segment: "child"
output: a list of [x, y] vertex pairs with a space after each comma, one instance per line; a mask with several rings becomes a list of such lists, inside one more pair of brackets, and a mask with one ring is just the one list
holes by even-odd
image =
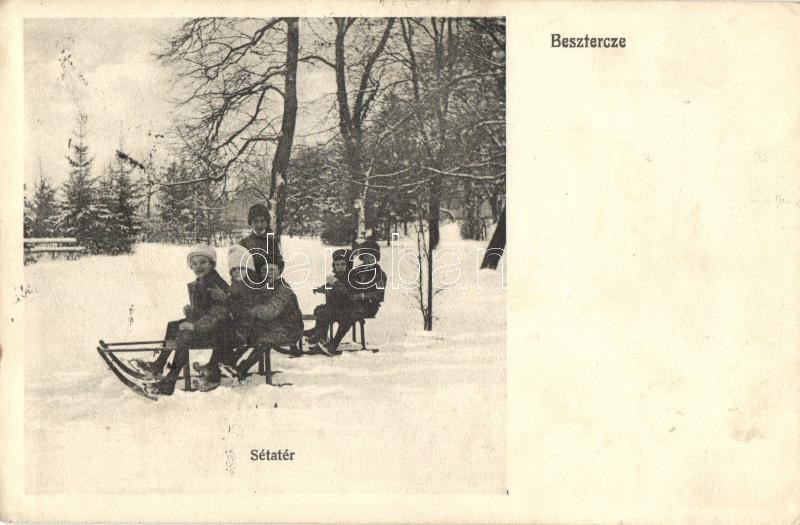
[[[341, 327], [348, 327], [360, 319], [375, 317], [384, 297], [387, 278], [378, 263], [380, 259], [380, 248], [374, 240], [368, 240], [357, 246], [352, 255], [360, 258], [361, 264], [349, 270], [346, 285], [349, 303], [341, 318], [336, 320]], [[318, 332], [318, 345], [310, 348], [319, 350], [329, 355], [338, 353], [339, 338], [347, 332], [340, 330], [336, 338], [330, 341], [325, 341], [325, 335]]]
[[351, 308], [351, 301], [350, 297], [351, 289], [348, 283], [348, 275], [352, 267], [351, 251], [345, 249], [336, 249], [332, 255], [333, 273], [328, 276], [325, 284], [313, 290], [314, 293], [325, 293], [325, 303], [316, 307], [314, 311], [315, 323], [314, 327], [304, 332], [310, 345], [317, 345], [317, 349], [329, 355], [328, 348], [327, 333], [331, 324], [337, 323], [341, 324], [349, 320], [349, 312]]
[[354, 320], [375, 317], [384, 298], [387, 279], [386, 275], [377, 263], [380, 259], [380, 248], [375, 240], [366, 240], [356, 248], [355, 253], [359, 256], [361, 263], [350, 272], [350, 283], [353, 289], [351, 296], [352, 301], [351, 318]]
[[258, 273], [262, 273], [263, 267], [267, 259], [272, 255], [276, 255], [280, 256], [280, 249], [279, 244], [270, 229], [270, 219], [269, 210], [266, 205], [258, 203], [250, 207], [248, 214], [248, 224], [251, 228], [251, 233], [247, 236], [240, 240], [239, 244], [255, 255], [254, 260], [255, 268]]
[[[215, 269], [216, 263], [216, 255], [214, 249], [209, 246], [198, 245], [191, 248], [187, 256], [187, 263], [196, 276], [196, 280], [188, 284], [190, 304], [184, 307], [185, 319], [168, 323], [166, 339], [168, 348], [174, 348], [173, 363], [166, 376], [152, 385], [157, 393], [168, 395], [173, 394], [178, 375], [189, 359], [188, 347], [211, 346], [218, 352], [224, 352], [231, 344], [230, 329], [228, 325], [229, 314], [226, 306], [212, 297], [208, 290], [215, 288], [225, 290], [229, 288], [227, 283], [221, 278]], [[137, 366], [157, 378], [162, 377], [170, 351], [163, 351], [154, 362], [131, 361]]]
[[258, 362], [261, 353], [277, 346], [294, 344], [301, 338], [303, 328], [302, 317], [296, 296], [289, 286], [280, 276], [285, 263], [280, 255], [270, 255], [266, 260], [263, 274], [259, 275], [250, 266], [252, 259], [248, 253], [238, 247], [234, 247], [229, 254], [229, 261], [233, 283], [231, 289], [229, 302], [237, 334], [242, 342], [254, 348], [253, 352], [234, 368], [223, 367], [232, 375], [242, 380], [246, 377], [251, 367]]

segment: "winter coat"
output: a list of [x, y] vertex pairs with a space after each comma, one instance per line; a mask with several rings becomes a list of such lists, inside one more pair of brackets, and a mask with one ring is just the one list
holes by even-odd
[[271, 289], [265, 289], [266, 300], [253, 308], [253, 314], [255, 318], [264, 321], [270, 325], [284, 327], [290, 331], [288, 332], [296, 331], [299, 338], [303, 330], [302, 314], [300, 310], [296, 295], [288, 284], [281, 278], [276, 281]]
[[187, 285], [190, 302], [190, 307], [187, 313], [186, 320], [194, 324], [195, 337], [206, 337], [212, 334], [221, 322], [229, 318], [229, 309], [224, 303], [213, 300], [207, 288], [218, 288], [227, 292], [230, 287], [214, 269], [212, 271]]
[[387, 277], [379, 265], [375, 263], [355, 267], [348, 275], [350, 294], [352, 304], [351, 311], [353, 318], [367, 318], [374, 317], [384, 299]]
[[276, 342], [293, 343], [301, 337], [303, 329], [302, 315], [296, 296], [287, 283], [282, 279], [278, 279], [271, 289], [266, 287], [258, 288], [250, 288], [243, 282], [235, 282], [232, 287], [230, 303], [237, 332], [241, 338], [246, 339], [252, 344], [263, 339]]
[[253, 284], [255, 280], [255, 270], [248, 270], [244, 277], [246, 281], [233, 281], [230, 289], [230, 293], [228, 303], [237, 333], [243, 338], [248, 338], [253, 330], [254, 317], [252, 313], [252, 308], [261, 303], [264, 299], [264, 290], [258, 285]]
[[325, 304], [329, 307], [337, 311], [349, 310], [351, 305], [351, 296], [352, 289], [347, 283], [347, 275], [338, 277], [334, 274], [330, 274], [326, 280], [326, 284], [322, 288], [326, 299]]
[[248, 250], [251, 254], [262, 254], [264, 257], [255, 257], [253, 259], [257, 270], [260, 274], [265, 262], [265, 258], [269, 261], [269, 256], [274, 255], [280, 255], [280, 248], [274, 233], [268, 231], [261, 235], [257, 235], [256, 233], [251, 231], [251, 233], [239, 241], [239, 244]]

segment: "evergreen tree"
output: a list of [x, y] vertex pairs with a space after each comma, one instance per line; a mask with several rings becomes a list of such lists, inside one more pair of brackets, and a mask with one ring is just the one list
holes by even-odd
[[184, 167], [173, 161], [166, 169], [162, 177], [163, 185], [158, 208], [162, 226], [161, 234], [159, 240], [182, 243], [188, 243], [183, 228], [183, 218], [189, 197], [185, 185], [173, 184], [183, 180]]
[[117, 247], [120, 253], [129, 253], [132, 249], [138, 234], [141, 230], [141, 225], [136, 214], [136, 205], [134, 201], [135, 194], [134, 185], [131, 179], [131, 170], [119, 161], [119, 170], [116, 175], [116, 201], [113, 209], [116, 216], [116, 220], [119, 230], [119, 236], [117, 240]]
[[53, 237], [58, 236], [57, 220], [58, 218], [58, 204], [56, 198], [56, 190], [45, 177], [41, 177], [36, 184], [32, 205], [33, 218], [30, 231], [30, 236], [35, 237]]
[[185, 161], [180, 163], [172, 162], [161, 176], [160, 198], [158, 205], [160, 223], [162, 228], [159, 240], [184, 244], [199, 243], [213, 244], [220, 234], [230, 233], [232, 227], [226, 219], [224, 202], [216, 197], [217, 188], [208, 180], [203, 179], [207, 176], [201, 170], [187, 168]]
[[114, 253], [114, 238], [116, 235], [116, 230], [113, 210], [112, 212], [115, 191], [113, 178], [111, 177], [109, 165], [102, 177], [100, 177], [97, 185], [95, 210], [97, 215], [97, 222], [94, 238], [96, 253], [110, 254]]
[[131, 180], [131, 169], [117, 157], [107, 168], [106, 172], [99, 185], [97, 210], [100, 221], [98, 243], [98, 250], [104, 253], [114, 254], [129, 253], [132, 249], [140, 228], [139, 222], [135, 214], [136, 208], [133, 202], [133, 186]]
[[23, 234], [25, 238], [32, 237], [32, 233], [35, 214], [33, 210], [33, 206], [30, 200], [24, 195], [24, 203], [23, 226]]
[[90, 253], [97, 253], [97, 240], [102, 231], [103, 227], [100, 222], [95, 182], [91, 175], [91, 171], [93, 159], [89, 155], [88, 146], [86, 142], [86, 114], [80, 114], [78, 120], [78, 129], [71, 143], [71, 153], [67, 158], [70, 168], [70, 174], [62, 189], [64, 197], [58, 219], [58, 223], [64, 234], [76, 238], [79, 245], [85, 246]]

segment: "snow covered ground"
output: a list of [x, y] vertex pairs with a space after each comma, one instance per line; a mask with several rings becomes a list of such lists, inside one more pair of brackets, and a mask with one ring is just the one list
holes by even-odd
[[[138, 246], [133, 255], [113, 257], [89, 256], [76, 261], [44, 261], [26, 267], [25, 332], [29, 344], [25, 356], [25, 388], [26, 490], [32, 493], [205, 492], [506, 492], [506, 296], [500, 271], [478, 270], [480, 243], [459, 240], [455, 223], [444, 228], [440, 265], [449, 265], [449, 272], [437, 274], [443, 282], [457, 281], [436, 296], [434, 332], [425, 332], [410, 285], [414, 275], [411, 254], [402, 259], [400, 249], [415, 250], [414, 239], [403, 239], [391, 250], [383, 246], [383, 265], [391, 285], [377, 320], [367, 321], [367, 342], [380, 352], [347, 351], [333, 358], [315, 355], [296, 359], [273, 355], [274, 386], [265, 385], [262, 377], [252, 376], [242, 385], [228, 385], [207, 393], [180, 391], [155, 403], [135, 395], [114, 378], [94, 351], [98, 340], [117, 341], [161, 338], [167, 321], [179, 318], [186, 298], [186, 283], [194, 278], [185, 263], [186, 247], [147, 244]], [[290, 273], [303, 312], [310, 313], [323, 297], [310, 293], [329, 270], [324, 247], [317, 239], [285, 238], [282, 243], [290, 264], [300, 264], [308, 257], [309, 279], [302, 283], [303, 270]], [[288, 449], [296, 453], [293, 462], [250, 461], [251, 449]], [[217, 249], [220, 274], [227, 278], [226, 248]]]

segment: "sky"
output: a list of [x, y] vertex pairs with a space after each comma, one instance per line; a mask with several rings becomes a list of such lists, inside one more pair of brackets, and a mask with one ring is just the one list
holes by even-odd
[[[60, 184], [68, 175], [69, 140], [73, 138], [79, 111], [87, 114], [87, 143], [94, 158], [94, 174], [98, 176], [120, 146], [137, 159], [146, 159], [150, 150], [164, 151], [165, 143], [154, 136], [163, 134], [171, 128], [174, 95], [171, 89], [172, 71], [155, 60], [153, 56], [170, 33], [180, 27], [183, 19], [26, 19], [24, 27], [25, 137], [25, 181], [28, 194], [42, 173], [51, 183]], [[332, 126], [325, 118], [333, 98], [323, 96], [336, 88], [330, 68], [301, 66], [298, 76], [299, 109], [295, 143], [315, 142], [326, 135], [315, 134]]]

